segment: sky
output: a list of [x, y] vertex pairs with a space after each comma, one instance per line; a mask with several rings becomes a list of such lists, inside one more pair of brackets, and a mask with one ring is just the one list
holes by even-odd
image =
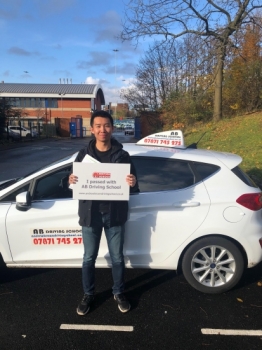
[[107, 105], [109, 102], [118, 103], [124, 102], [119, 95], [121, 88], [126, 87], [134, 80], [136, 67], [144, 52], [145, 47], [141, 45], [136, 48], [131, 42], [123, 42], [118, 38], [121, 32], [125, 8], [122, 0], [0, 0], [0, 80], [9, 83], [48, 83], [52, 84], [67, 83], [79, 84], [83, 83], [94, 84], [101, 84]]

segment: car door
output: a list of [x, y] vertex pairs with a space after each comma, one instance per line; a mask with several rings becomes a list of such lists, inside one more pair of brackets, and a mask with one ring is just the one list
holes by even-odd
[[72, 191], [67, 187], [68, 176], [71, 170], [71, 166], [64, 166], [41, 176], [32, 181], [30, 188], [32, 196], [32, 200], [30, 209], [26, 211], [20, 211], [16, 209], [16, 204], [12, 202], [6, 218], [6, 228], [13, 260], [16, 264], [20, 264], [24, 266], [80, 266], [82, 262], [83, 250], [81, 232], [81, 228], [78, 224], [78, 201], [72, 199]]
[[129, 203], [129, 219], [126, 224], [125, 235], [125, 249], [126, 261], [128, 265], [134, 266], [144, 267], [148, 266], [157, 267], [164, 265], [164, 261], [191, 235], [192, 235], [203, 222], [209, 210], [210, 202], [208, 194], [202, 181], [198, 181], [189, 162], [174, 159], [152, 158], [143, 156], [132, 158], [136, 168], [140, 190], [139, 194], [131, 195]]

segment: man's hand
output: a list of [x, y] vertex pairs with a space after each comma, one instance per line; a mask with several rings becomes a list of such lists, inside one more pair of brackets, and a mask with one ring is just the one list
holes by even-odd
[[72, 173], [69, 177], [69, 184], [71, 185], [72, 184], [76, 184], [78, 180], [78, 177], [73, 174]]
[[130, 174], [128, 176], [127, 174], [126, 181], [128, 183], [130, 187], [134, 187], [136, 183], [136, 177], [134, 175]]

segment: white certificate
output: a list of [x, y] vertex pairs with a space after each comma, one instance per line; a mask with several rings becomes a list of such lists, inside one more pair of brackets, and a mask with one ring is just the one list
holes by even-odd
[[82, 163], [100, 163], [99, 161], [92, 157], [87, 154], [86, 154], [82, 161]]
[[73, 162], [73, 174], [78, 177], [78, 182], [72, 186], [73, 188], [73, 199], [110, 201], [117, 200], [129, 200], [129, 186], [126, 181], [126, 177], [130, 172], [130, 164], [106, 163], [93, 163]]

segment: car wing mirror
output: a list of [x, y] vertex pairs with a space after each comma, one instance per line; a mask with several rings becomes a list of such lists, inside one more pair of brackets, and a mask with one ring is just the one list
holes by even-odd
[[29, 191], [28, 191], [20, 193], [16, 197], [16, 209], [20, 211], [26, 211], [30, 209], [31, 207], [31, 196]]

